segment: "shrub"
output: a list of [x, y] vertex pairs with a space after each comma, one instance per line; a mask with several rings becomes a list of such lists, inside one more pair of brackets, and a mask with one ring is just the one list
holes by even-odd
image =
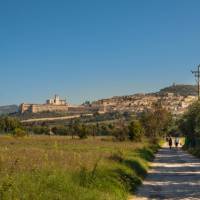
[[27, 132], [21, 128], [15, 128], [13, 132], [12, 131], [13, 136], [18, 137], [23, 137], [27, 135]]
[[122, 120], [120, 120], [115, 126], [115, 128], [113, 132], [113, 134], [117, 140], [121, 141], [125, 141], [128, 137], [128, 133], [127, 126], [126, 126], [124, 121]]
[[80, 125], [77, 131], [79, 131], [77, 133], [80, 139], [86, 139], [88, 134], [87, 127], [85, 125], [81, 125], [81, 127]]
[[33, 133], [40, 135], [44, 134], [45, 135], [49, 135], [50, 133], [50, 131], [48, 127], [42, 126], [36, 126], [32, 129]]
[[22, 125], [19, 120], [16, 119], [11, 117], [3, 117], [1, 118], [0, 119], [0, 130], [6, 132], [6, 133], [12, 131], [16, 130], [15, 129], [15, 128], [19, 128], [23, 126]]
[[126, 140], [127, 138], [127, 131], [123, 129], [119, 128], [116, 128], [113, 133], [113, 134], [118, 141], [122, 141], [121, 142]]
[[109, 158], [114, 161], [121, 163], [124, 161], [125, 157], [123, 152], [122, 151], [118, 151], [114, 153], [109, 157]]
[[57, 126], [55, 127], [54, 127], [50, 130], [56, 135], [67, 135], [68, 133], [67, 127], [66, 129], [64, 126]]
[[142, 126], [140, 122], [136, 120], [134, 121], [133, 121], [129, 124], [128, 128], [128, 132], [129, 138], [131, 141], [141, 141], [141, 139], [143, 135], [144, 131]]

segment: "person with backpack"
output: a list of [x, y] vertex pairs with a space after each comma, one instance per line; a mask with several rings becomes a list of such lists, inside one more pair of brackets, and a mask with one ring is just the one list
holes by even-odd
[[168, 141], [170, 149], [172, 148], [172, 138], [170, 137]]

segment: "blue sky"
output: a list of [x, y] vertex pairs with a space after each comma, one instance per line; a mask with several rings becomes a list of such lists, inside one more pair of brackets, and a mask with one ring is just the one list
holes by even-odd
[[68, 99], [70, 103], [80, 103], [86, 100], [92, 100], [117, 95], [132, 94], [138, 92], [145, 92], [154, 91], [174, 83], [195, 83], [190, 70], [200, 63], [200, 0], [170, 0], [166, 1], [158, 0], [59, 0], [8, 0], [0, 2], [0, 98], [0, 105], [17, 104], [24, 102], [41, 103], [56, 93]]

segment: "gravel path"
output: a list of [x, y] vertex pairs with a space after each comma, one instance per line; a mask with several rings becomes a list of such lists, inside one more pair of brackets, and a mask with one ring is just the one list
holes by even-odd
[[200, 199], [200, 160], [185, 152], [180, 149], [178, 150], [172, 149], [171, 151], [168, 147], [163, 147], [158, 153], [155, 160], [152, 165], [152, 168], [149, 172], [149, 174], [141, 187], [138, 189], [137, 196], [132, 199], [135, 200], [140, 200], [151, 199], [149, 200], [158, 199], [168, 199], [177, 200], [181, 199], [186, 200], [192, 199], [193, 200]]

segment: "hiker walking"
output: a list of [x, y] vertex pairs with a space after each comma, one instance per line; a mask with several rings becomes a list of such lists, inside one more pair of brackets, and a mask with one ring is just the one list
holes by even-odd
[[172, 138], [170, 137], [168, 142], [169, 144], [170, 150], [172, 147]]
[[177, 136], [175, 139], [175, 144], [176, 148], [178, 148], [179, 142], [179, 138]]

